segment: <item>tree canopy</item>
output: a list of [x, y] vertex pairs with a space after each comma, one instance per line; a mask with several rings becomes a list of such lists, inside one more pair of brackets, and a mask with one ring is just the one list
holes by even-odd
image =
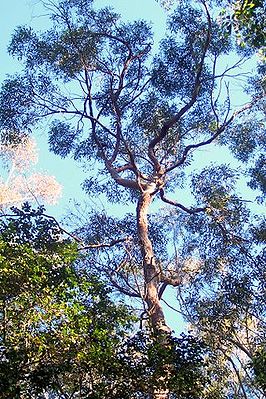
[[[220, 21], [215, 3], [180, 1], [168, 17], [167, 30], [156, 54], [154, 49], [152, 26], [144, 20], [126, 22], [110, 7], [97, 9], [97, 0], [48, 0], [43, 3], [51, 15], [50, 26], [46, 31], [36, 32], [30, 27], [17, 27], [11, 41], [8, 52], [22, 62], [24, 70], [4, 80], [0, 94], [0, 124], [3, 132], [11, 132], [18, 139], [44, 121], [49, 121], [48, 139], [51, 151], [62, 157], [71, 156], [83, 164], [89, 175], [82, 186], [88, 194], [118, 205], [119, 210], [115, 215], [93, 210], [80, 218], [71, 216], [73, 229], [83, 255], [81, 268], [97, 275], [112, 292], [131, 299], [139, 310], [141, 325], [146, 326], [153, 348], [157, 345], [167, 354], [176, 348], [172, 329], [167, 323], [162, 303], [168, 287], [175, 287], [179, 310], [190, 324], [192, 332], [207, 344], [209, 351], [203, 359], [212, 359], [205, 369], [212, 378], [194, 396], [179, 390], [181, 379], [173, 386], [172, 382], [176, 375], [175, 361], [171, 356], [159, 361], [162, 373], [144, 397], [157, 399], [190, 397], [241, 398], [263, 397], [263, 373], [259, 365], [265, 356], [265, 263], [264, 259], [265, 223], [259, 212], [256, 216], [248, 198], [239, 195], [239, 184], [245, 179], [251, 188], [259, 191], [255, 194], [259, 203], [263, 202], [265, 191], [265, 65], [261, 60], [256, 71], [249, 72], [248, 60], [262, 43], [237, 15], [239, 28], [246, 38], [246, 46], [239, 46], [234, 37]], [[246, 98], [235, 98], [234, 91], [239, 89], [244, 86]], [[130, 210], [129, 203], [135, 207], [135, 214]], [[133, 397], [143, 397], [135, 391]], [[199, 162], [200, 152], [205, 159]], [[191, 191], [189, 196], [185, 194], [184, 189]], [[145, 361], [145, 372], [150, 369]]]
[[[230, 1], [223, 1], [219, 3], [220, 13], [220, 22], [227, 31], [227, 33], [235, 37], [238, 45], [244, 47], [247, 45], [252, 47], [258, 50], [261, 57], [265, 60], [265, 43], [266, 41], [264, 15], [265, 7], [263, 0], [235, 0]], [[173, 0], [157, 0], [163, 8], [168, 11], [172, 9], [177, 1]]]
[[167, 353], [161, 344], [145, 333], [132, 333], [135, 319], [129, 308], [121, 303], [115, 304], [110, 298], [110, 294], [98, 277], [78, 266], [77, 246], [63, 237], [63, 233], [56, 221], [44, 215], [42, 207], [33, 211], [27, 203], [22, 210], [13, 208], [13, 212], [1, 219], [0, 230], [0, 279], [1, 295], [0, 299], [1, 331], [0, 383], [1, 397], [5, 399], [24, 398], [42, 398], [45, 393], [48, 397], [69, 398], [74, 397], [99, 398], [146, 398], [155, 386], [160, 386], [160, 379], [164, 375], [163, 364], [170, 359], [175, 371], [169, 382], [172, 391], [185, 397], [196, 397], [209, 382], [203, 367], [206, 362], [203, 356], [206, 350], [202, 342], [189, 335], [174, 339]]

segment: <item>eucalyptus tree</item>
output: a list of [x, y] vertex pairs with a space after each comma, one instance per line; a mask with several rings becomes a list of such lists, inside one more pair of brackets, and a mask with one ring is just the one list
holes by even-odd
[[[246, 170], [252, 174], [251, 186], [260, 187], [256, 175], [262, 171], [257, 167], [251, 168], [249, 160], [253, 157], [258, 166], [262, 161], [261, 148], [264, 143], [263, 132], [264, 93], [262, 77], [253, 78], [248, 101], [237, 108], [231, 98], [231, 85], [246, 77], [247, 72], [241, 69], [250, 52], [245, 49], [235, 53], [234, 42], [216, 19], [217, 10], [206, 2], [181, 2], [168, 20], [166, 35], [161, 42], [158, 55], [154, 51], [151, 25], [142, 20], [125, 23], [112, 8], [96, 9], [97, 1], [81, 0], [43, 1], [51, 16], [51, 27], [45, 32], [35, 32], [29, 27], [18, 27], [14, 34], [9, 49], [10, 54], [22, 61], [24, 68], [22, 72], [6, 79], [0, 92], [0, 116], [1, 128], [18, 134], [32, 129], [43, 121], [48, 120], [50, 124], [49, 139], [51, 150], [63, 157], [71, 155], [83, 163], [88, 175], [83, 187], [89, 195], [104, 196], [109, 202], [118, 204], [123, 215], [116, 217], [105, 212], [91, 212], [84, 225], [76, 230], [82, 240], [83, 250], [92, 249], [96, 255], [87, 259], [87, 265], [100, 273], [107, 283], [124, 295], [138, 299], [142, 307], [141, 319], [148, 324], [157, 341], [167, 347], [172, 331], [167, 324], [162, 306], [163, 295], [168, 286], [176, 287], [177, 296], [182, 301], [187, 317], [198, 326], [208, 319], [210, 305], [200, 321], [199, 308], [204, 309], [205, 296], [216, 299], [221, 286], [229, 286], [250, 275], [250, 269], [257, 273], [251, 294], [260, 300], [256, 290], [257, 284], [262, 284], [261, 256], [253, 242], [253, 233], [256, 223], [249, 229], [250, 215], [245, 202], [237, 195], [235, 187], [240, 173], [228, 165], [215, 165], [218, 147], [221, 154], [228, 154], [227, 146]], [[154, 390], [152, 398], [168, 398], [172, 393], [167, 385], [171, 375], [171, 366], [166, 364], [162, 387]], [[208, 159], [215, 161], [198, 171], [200, 165], [194, 162], [197, 150], [209, 148]], [[183, 186], [190, 187], [193, 199], [183, 203]], [[154, 213], [152, 205], [160, 202], [166, 206], [162, 214]], [[124, 210], [129, 203], [136, 207], [135, 215]], [[235, 315], [238, 322], [242, 320], [243, 313], [241, 305]], [[230, 386], [224, 395], [233, 395]], [[208, 327], [212, 338], [216, 332]], [[248, 395], [243, 387], [241, 395]], [[168, 245], [173, 235], [173, 245]]]

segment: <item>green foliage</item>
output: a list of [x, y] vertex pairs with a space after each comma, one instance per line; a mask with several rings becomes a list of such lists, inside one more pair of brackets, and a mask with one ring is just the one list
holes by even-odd
[[266, 191], [266, 174], [265, 157], [262, 153], [259, 158], [257, 160], [253, 168], [252, 167], [249, 171], [251, 178], [250, 182], [248, 183], [251, 188], [256, 189], [260, 189], [262, 193], [262, 195], [258, 197], [259, 202], [262, 202], [264, 199]]
[[203, 392], [209, 382], [206, 370], [207, 363], [204, 359], [208, 351], [203, 342], [189, 335], [182, 334], [180, 338], [164, 338], [168, 341], [166, 346], [164, 342], [149, 334], [141, 332], [128, 342], [126, 349], [123, 356], [125, 375], [131, 375], [133, 379], [138, 380], [141, 388], [146, 394], [132, 397], [148, 398], [151, 393], [156, 389], [161, 389], [166, 386], [170, 391], [173, 398], [195, 399], [202, 397]]
[[265, 43], [266, 39], [265, 30], [265, 5], [263, 0], [238, 0], [234, 1], [231, 1], [231, 8], [229, 13], [228, 8], [224, 8], [221, 13], [222, 26], [227, 30], [228, 34], [231, 34], [234, 30], [238, 45], [243, 48], [250, 47], [259, 51], [262, 61], [265, 61]]
[[265, 52], [265, 43], [266, 39], [265, 28], [265, 18], [264, 12], [265, 12], [263, 0], [256, 0], [252, 1], [246, 0], [235, 1], [234, 7], [234, 11], [233, 18], [234, 19], [236, 28], [239, 33], [239, 37], [242, 38], [244, 44], [246, 42], [252, 46]]
[[[206, 39], [205, 34], [208, 28], [207, 21], [202, 15], [202, 11], [188, 6], [187, 8], [177, 8], [168, 21], [170, 34], [169, 36], [162, 40], [160, 50], [160, 55], [155, 58], [152, 79], [154, 87], [159, 90], [162, 96], [168, 98], [173, 98], [177, 95], [183, 102], [191, 97], [194, 89], [195, 77], [201, 61], [202, 52], [206, 43]], [[205, 64], [202, 78], [202, 82], [200, 95], [202, 95], [210, 90], [211, 73]], [[219, 46], [219, 53], [222, 52], [221, 46]]]
[[255, 382], [259, 385], [257, 386], [261, 387], [265, 394], [266, 390], [266, 371], [265, 373], [266, 367], [266, 355], [265, 348], [262, 348], [256, 352], [254, 357], [253, 360], [253, 366], [255, 377]]
[[22, 210], [13, 209], [13, 214], [1, 220], [0, 233], [1, 341], [0, 373], [1, 377], [1, 397], [5, 399], [24, 398], [40, 398], [46, 392], [57, 397], [61, 395], [78, 395], [78, 397], [116, 399], [148, 398], [154, 387], [161, 389], [164, 385], [165, 376], [169, 374], [169, 364], [171, 364], [170, 379], [167, 384], [175, 397], [181, 397], [185, 399], [200, 398], [200, 393], [209, 382], [204, 370], [205, 365], [204, 356], [206, 350], [203, 343], [190, 336], [170, 339], [167, 347], [150, 334], [138, 333], [131, 337], [126, 336], [133, 319], [126, 307], [112, 302], [107, 290], [96, 275], [88, 274], [84, 268], [79, 269], [75, 261], [78, 257], [76, 245], [63, 238], [57, 223], [52, 219], [46, 218], [42, 208], [33, 211], [26, 203]]
[[78, 133], [78, 132], [73, 131], [69, 125], [63, 122], [57, 121], [53, 121], [50, 128], [50, 135], [49, 140], [50, 150], [64, 158], [69, 155], [69, 153], [74, 149], [72, 148], [74, 139]]
[[[262, 249], [265, 233], [264, 225], [260, 218], [254, 218], [246, 203], [237, 193], [237, 184], [241, 175], [250, 177], [250, 188], [264, 190], [263, 164], [265, 93], [264, 67], [260, 66], [247, 91], [251, 98], [251, 103], [238, 110], [230, 99], [230, 86], [247, 75], [241, 69], [243, 57], [262, 45], [258, 30], [253, 38], [259, 3], [244, 2], [240, 14], [235, 7], [233, 25], [237, 26], [247, 46], [239, 50], [240, 58], [235, 61], [235, 39], [226, 26], [216, 20], [218, 2], [182, 2], [168, 19], [167, 32], [155, 56], [152, 50], [151, 26], [143, 20], [125, 23], [111, 8], [94, 9], [92, 1], [77, 0], [49, 1], [52, 28], [38, 33], [27, 27], [17, 28], [8, 51], [23, 63], [24, 71], [4, 81], [0, 94], [0, 126], [4, 134], [11, 131], [19, 134], [32, 129], [36, 124], [49, 118], [49, 142], [51, 150], [62, 157], [71, 156], [84, 162], [88, 176], [83, 186], [88, 195], [105, 196], [110, 203], [137, 205], [137, 219], [131, 212], [117, 218], [95, 210], [82, 217], [81, 225], [75, 222], [74, 229], [89, 254], [77, 256], [77, 247], [63, 237], [56, 223], [42, 216], [42, 210], [23, 209], [1, 224], [0, 261], [5, 288], [2, 306], [6, 362], [1, 363], [4, 375], [11, 376], [4, 381], [6, 398], [40, 396], [44, 392], [60, 396], [59, 390], [76, 397], [109, 399], [150, 398], [156, 389], [169, 389], [171, 397], [177, 399], [252, 397], [257, 388], [246, 373], [248, 361], [237, 357], [239, 349], [250, 359], [256, 358], [257, 346], [262, 346], [265, 311], [265, 254]], [[181, 310], [196, 334], [203, 338], [210, 350], [190, 336], [177, 339], [154, 333], [157, 329], [127, 338], [131, 318], [123, 305], [114, 303], [107, 288], [141, 300], [142, 311], [150, 318], [158, 303], [168, 284], [176, 287]], [[243, 170], [212, 162], [202, 168], [194, 162], [194, 150], [218, 147], [227, 156], [225, 145], [242, 165]], [[174, 206], [174, 210], [163, 209], [161, 215], [150, 214], [142, 207], [156, 198]], [[183, 192], [177, 189], [183, 185], [190, 188], [192, 199], [183, 206]], [[234, 64], [225, 66], [232, 54]], [[207, 164], [208, 152], [202, 152]]]
[[114, 349], [122, 339], [131, 319], [124, 306], [114, 304], [110, 299], [107, 291], [97, 277], [75, 269], [74, 262], [77, 257], [76, 245], [63, 238], [56, 222], [43, 216], [43, 209], [33, 210], [27, 205], [21, 210], [13, 210], [14, 214], [1, 222], [0, 256], [1, 316], [1, 360], [0, 364], [1, 382], [1, 397], [8, 398], [33, 397], [48, 389], [57, 391], [63, 389], [70, 392], [77, 389], [81, 371], [101, 376], [101, 371], [112, 358]]

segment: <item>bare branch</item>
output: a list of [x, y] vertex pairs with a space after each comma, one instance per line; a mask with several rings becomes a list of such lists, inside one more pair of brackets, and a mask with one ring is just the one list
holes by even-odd
[[190, 209], [179, 203], [173, 200], [171, 200], [165, 197], [164, 191], [162, 188], [160, 191], [160, 196], [163, 201], [169, 204], [179, 208], [186, 212], [190, 214], [194, 214], [200, 212], [205, 212], [207, 208], [208, 207], [204, 207], [194, 208]]
[[179, 276], [175, 277], [171, 277], [163, 275], [162, 274], [161, 281], [162, 282], [168, 285], [170, 285], [176, 287], [181, 285], [182, 281], [180, 277]]
[[226, 340], [230, 342], [234, 345], [238, 347], [240, 349], [251, 359], [252, 359], [252, 355], [250, 351], [242, 344], [240, 342], [229, 337], [226, 337]]
[[160, 288], [159, 289], [158, 293], [158, 297], [161, 301], [162, 299], [162, 297], [164, 292], [168, 285], [166, 282], [163, 282]]
[[204, 46], [200, 62], [198, 66], [196, 75], [195, 80], [193, 92], [190, 100], [179, 112], [167, 121], [163, 125], [159, 134], [150, 141], [148, 148], [148, 154], [154, 165], [155, 171], [158, 173], [162, 173], [160, 164], [155, 154], [155, 146], [165, 138], [170, 128], [174, 126], [181, 118], [184, 114], [190, 110], [197, 100], [201, 85], [201, 77], [204, 65], [204, 63], [207, 51], [208, 50], [211, 38], [211, 20], [209, 12], [205, 4], [203, 4], [206, 12], [208, 24], [208, 28], [206, 36], [206, 40]]
[[207, 140], [194, 144], [189, 145], [184, 149], [183, 154], [180, 160], [176, 163], [166, 169], [165, 172], [166, 173], [182, 165], [186, 160], [189, 152], [193, 149], [199, 148], [206, 145], [210, 144], [221, 135], [224, 131], [233, 121], [236, 117], [237, 116], [253, 106], [254, 102], [245, 105], [244, 107], [237, 111], [233, 113], [231, 117], [226, 121], [224, 121], [223, 125], [217, 128], [216, 132]]
[[127, 242], [128, 240], [128, 238], [124, 238], [122, 239], [113, 240], [109, 243], [105, 243], [89, 244], [81, 247], [81, 248], [78, 249], [84, 251], [82, 250], [94, 249], [109, 248], [114, 246], [118, 244], [123, 242]]
[[161, 299], [162, 301], [163, 302], [172, 310], [182, 315], [183, 317], [183, 313], [179, 310], [169, 304], [165, 299]]
[[233, 359], [223, 350], [222, 351], [220, 347], [220, 349], [225, 356], [231, 364], [233, 368], [239, 382], [240, 387], [243, 395], [245, 399], [248, 399], [244, 386], [242, 380], [241, 376], [235, 364]]

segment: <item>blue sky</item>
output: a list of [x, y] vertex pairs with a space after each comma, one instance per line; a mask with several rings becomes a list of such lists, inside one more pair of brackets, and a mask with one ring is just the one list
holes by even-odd
[[[2, 0], [0, 7], [0, 33], [1, 37], [0, 52], [1, 67], [0, 70], [0, 81], [2, 82], [7, 74], [11, 74], [17, 71], [20, 67], [18, 63], [7, 55], [6, 49], [12, 34], [17, 25], [30, 25], [37, 29], [45, 29], [47, 22], [47, 16], [43, 15], [40, 5], [39, 0]], [[82, 191], [80, 186], [85, 177], [80, 165], [69, 159], [63, 160], [49, 152], [46, 142], [45, 131], [39, 129], [34, 132], [39, 144], [39, 162], [37, 166], [38, 170], [47, 172], [48, 174], [55, 175], [57, 179], [63, 186], [63, 195], [57, 206], [53, 207], [48, 206], [47, 211], [59, 219], [63, 214], [67, 213], [67, 209], [71, 206], [71, 197], [81, 201], [86, 199]], [[114, 5], [116, 10], [126, 19], [137, 19], [141, 18], [152, 21], [156, 26], [156, 39], [163, 37], [164, 33], [165, 20], [166, 14], [155, 0], [97, 0], [96, 3], [99, 8], [106, 5]], [[214, 158], [213, 154], [209, 147], [198, 152], [197, 160], [199, 166], [203, 164], [203, 158], [205, 162]], [[226, 162], [233, 162], [228, 155], [224, 156], [225, 152], [218, 150], [215, 156], [216, 159], [221, 159]], [[239, 89], [235, 88], [235, 93], [236, 103], [241, 104], [247, 100], [239, 95]], [[169, 317], [174, 318], [174, 315], [169, 314]]]
[[[36, 0], [11, 0], [9, 1], [1, 1], [0, 10], [0, 34], [1, 38], [0, 51], [1, 68], [0, 69], [0, 81], [2, 82], [5, 78], [6, 74], [14, 74], [20, 67], [19, 63], [7, 54], [7, 47], [10, 41], [12, 33], [17, 26], [21, 25], [42, 26], [45, 18], [36, 18], [39, 13]], [[65, 211], [68, 206], [69, 201], [75, 191], [80, 198], [82, 194], [79, 182], [82, 181], [83, 174], [77, 164], [68, 160], [62, 160], [49, 152], [45, 136], [42, 131], [35, 131], [38, 142], [39, 150], [39, 161], [35, 168], [39, 171], [47, 172], [47, 174], [56, 176], [59, 183], [63, 185], [63, 196], [59, 201], [57, 206], [47, 206], [48, 212], [59, 217]]]
[[[47, 25], [47, 18], [38, 0], [2, 0], [0, 6], [0, 35], [1, 39], [0, 48], [0, 58], [1, 62], [0, 75], [0, 83], [4, 80], [7, 74], [13, 74], [20, 68], [20, 64], [7, 54], [7, 47], [15, 28], [20, 25], [29, 25], [38, 30], [46, 29]], [[60, 218], [66, 212], [71, 202], [72, 197], [82, 201], [85, 196], [80, 186], [85, 177], [80, 165], [69, 159], [64, 160], [50, 153], [49, 153], [44, 130], [36, 130], [34, 133], [38, 141], [39, 149], [39, 162], [37, 166], [38, 170], [49, 173], [48, 174], [55, 175], [57, 179], [63, 186], [63, 195], [56, 206], [47, 206], [48, 212]], [[107, 5], [114, 5], [116, 10], [124, 19], [137, 19], [142, 18], [148, 20], [152, 20], [156, 27], [156, 40], [163, 36], [165, 19], [166, 15], [160, 6], [153, 0], [136, 0], [132, 1], [124, 0], [97, 0], [97, 7], [100, 8]]]
[[[39, 0], [11, 0], [7, 1], [1, 1], [0, 10], [0, 33], [1, 37], [0, 52], [1, 65], [0, 72], [0, 81], [2, 82], [7, 74], [11, 74], [17, 71], [20, 67], [19, 63], [8, 55], [6, 50], [12, 34], [15, 28], [20, 25], [29, 25], [33, 27], [37, 30], [41, 30], [47, 28], [47, 16], [42, 8]], [[70, 200], [73, 196], [80, 201], [84, 198], [84, 194], [81, 189], [80, 184], [84, 180], [85, 176], [80, 165], [68, 158], [64, 160], [50, 153], [46, 142], [45, 128], [40, 129], [36, 129], [34, 133], [40, 147], [39, 156], [39, 162], [37, 166], [40, 171], [45, 171], [49, 174], [55, 175], [57, 179], [63, 186], [63, 195], [57, 206], [53, 207], [47, 206], [49, 212], [58, 217], [67, 212]], [[164, 35], [166, 14], [155, 0], [98, 0], [94, 3], [100, 8], [107, 5], [114, 5], [116, 11], [120, 13], [123, 19], [137, 19], [142, 18], [152, 22], [155, 27], [155, 42], [158, 42]], [[197, 160], [197, 165], [201, 164], [203, 160], [207, 161], [213, 158], [212, 149], [208, 148], [198, 151]], [[232, 92], [236, 105], [240, 105], [248, 100], [239, 93], [242, 89], [236, 86]], [[225, 157], [224, 152], [218, 151], [214, 159]]]
[[[0, 82], [2, 82], [7, 74], [13, 74], [20, 68], [20, 64], [9, 56], [6, 50], [11, 38], [12, 33], [17, 26], [22, 25], [29, 25], [33, 27], [37, 30], [41, 30], [47, 28], [48, 19], [46, 14], [42, 8], [40, 0], [2, 0], [0, 6], [0, 33], [1, 37], [0, 48], [0, 58], [1, 62], [0, 75]], [[34, 134], [38, 141], [39, 147], [39, 162], [37, 167], [40, 171], [44, 171], [51, 175], [55, 175], [57, 179], [63, 186], [63, 196], [59, 201], [57, 206], [47, 206], [48, 212], [59, 218], [66, 213], [70, 205], [70, 201], [73, 197], [79, 201], [84, 199], [88, 200], [81, 188], [81, 184], [86, 176], [82, 169], [81, 165], [68, 158], [64, 160], [56, 156], [49, 152], [46, 140], [45, 127], [34, 130]], [[158, 42], [164, 35], [165, 27], [166, 13], [155, 0], [96, 0], [95, 4], [100, 8], [107, 5], [114, 5], [115, 10], [120, 13], [123, 19], [137, 19], [142, 18], [152, 22], [155, 27], [155, 41]], [[199, 150], [195, 158], [197, 167], [200, 167], [213, 159], [219, 161], [230, 163], [238, 168], [238, 165], [230, 156], [228, 151], [218, 149], [213, 153], [214, 147], [207, 147]], [[233, 87], [232, 94], [233, 98], [232, 103], [238, 106], [240, 106], [247, 101], [247, 97], [239, 93], [243, 90], [239, 81], [236, 86], [232, 80]], [[248, 199], [252, 199], [253, 193], [247, 190], [243, 180], [240, 185], [240, 189], [248, 193]], [[230, 61], [224, 57], [224, 66]], [[254, 61], [251, 61], [249, 67], [254, 66]]]
[[[34, 134], [38, 141], [39, 147], [39, 162], [36, 167], [40, 170], [56, 176], [57, 180], [63, 185], [63, 196], [59, 201], [57, 206], [46, 206], [47, 213], [51, 214], [60, 219], [73, 204], [72, 199], [79, 201], [88, 201], [90, 205], [102, 207], [100, 203], [92, 202], [84, 194], [80, 186], [85, 176], [80, 166], [75, 162], [69, 159], [64, 160], [50, 153], [46, 141], [45, 132], [37, 130]], [[41, 16], [41, 11], [38, 4], [38, 0], [2, 0], [0, 7], [0, 33], [1, 37], [0, 52], [1, 65], [0, 72], [0, 82], [4, 81], [6, 74], [14, 74], [20, 67], [19, 63], [17, 62], [8, 55], [6, 50], [12, 34], [17, 25], [30, 25], [38, 29], [46, 28], [47, 18]], [[165, 19], [165, 14], [159, 6], [154, 0], [119, 0], [108, 1], [104, 0], [97, 0], [97, 5], [102, 6], [115, 3], [116, 9], [125, 19], [139, 19], [141, 17], [154, 22], [160, 28], [157, 32], [157, 39], [163, 36]], [[168, 320], [175, 330], [178, 323], [179, 328], [184, 325], [177, 313], [166, 309], [166, 315]], [[166, 295], [166, 300], [172, 301], [172, 296], [170, 290]], [[149, 12], [153, 9], [153, 15]], [[178, 305], [172, 303], [173, 306]]]

